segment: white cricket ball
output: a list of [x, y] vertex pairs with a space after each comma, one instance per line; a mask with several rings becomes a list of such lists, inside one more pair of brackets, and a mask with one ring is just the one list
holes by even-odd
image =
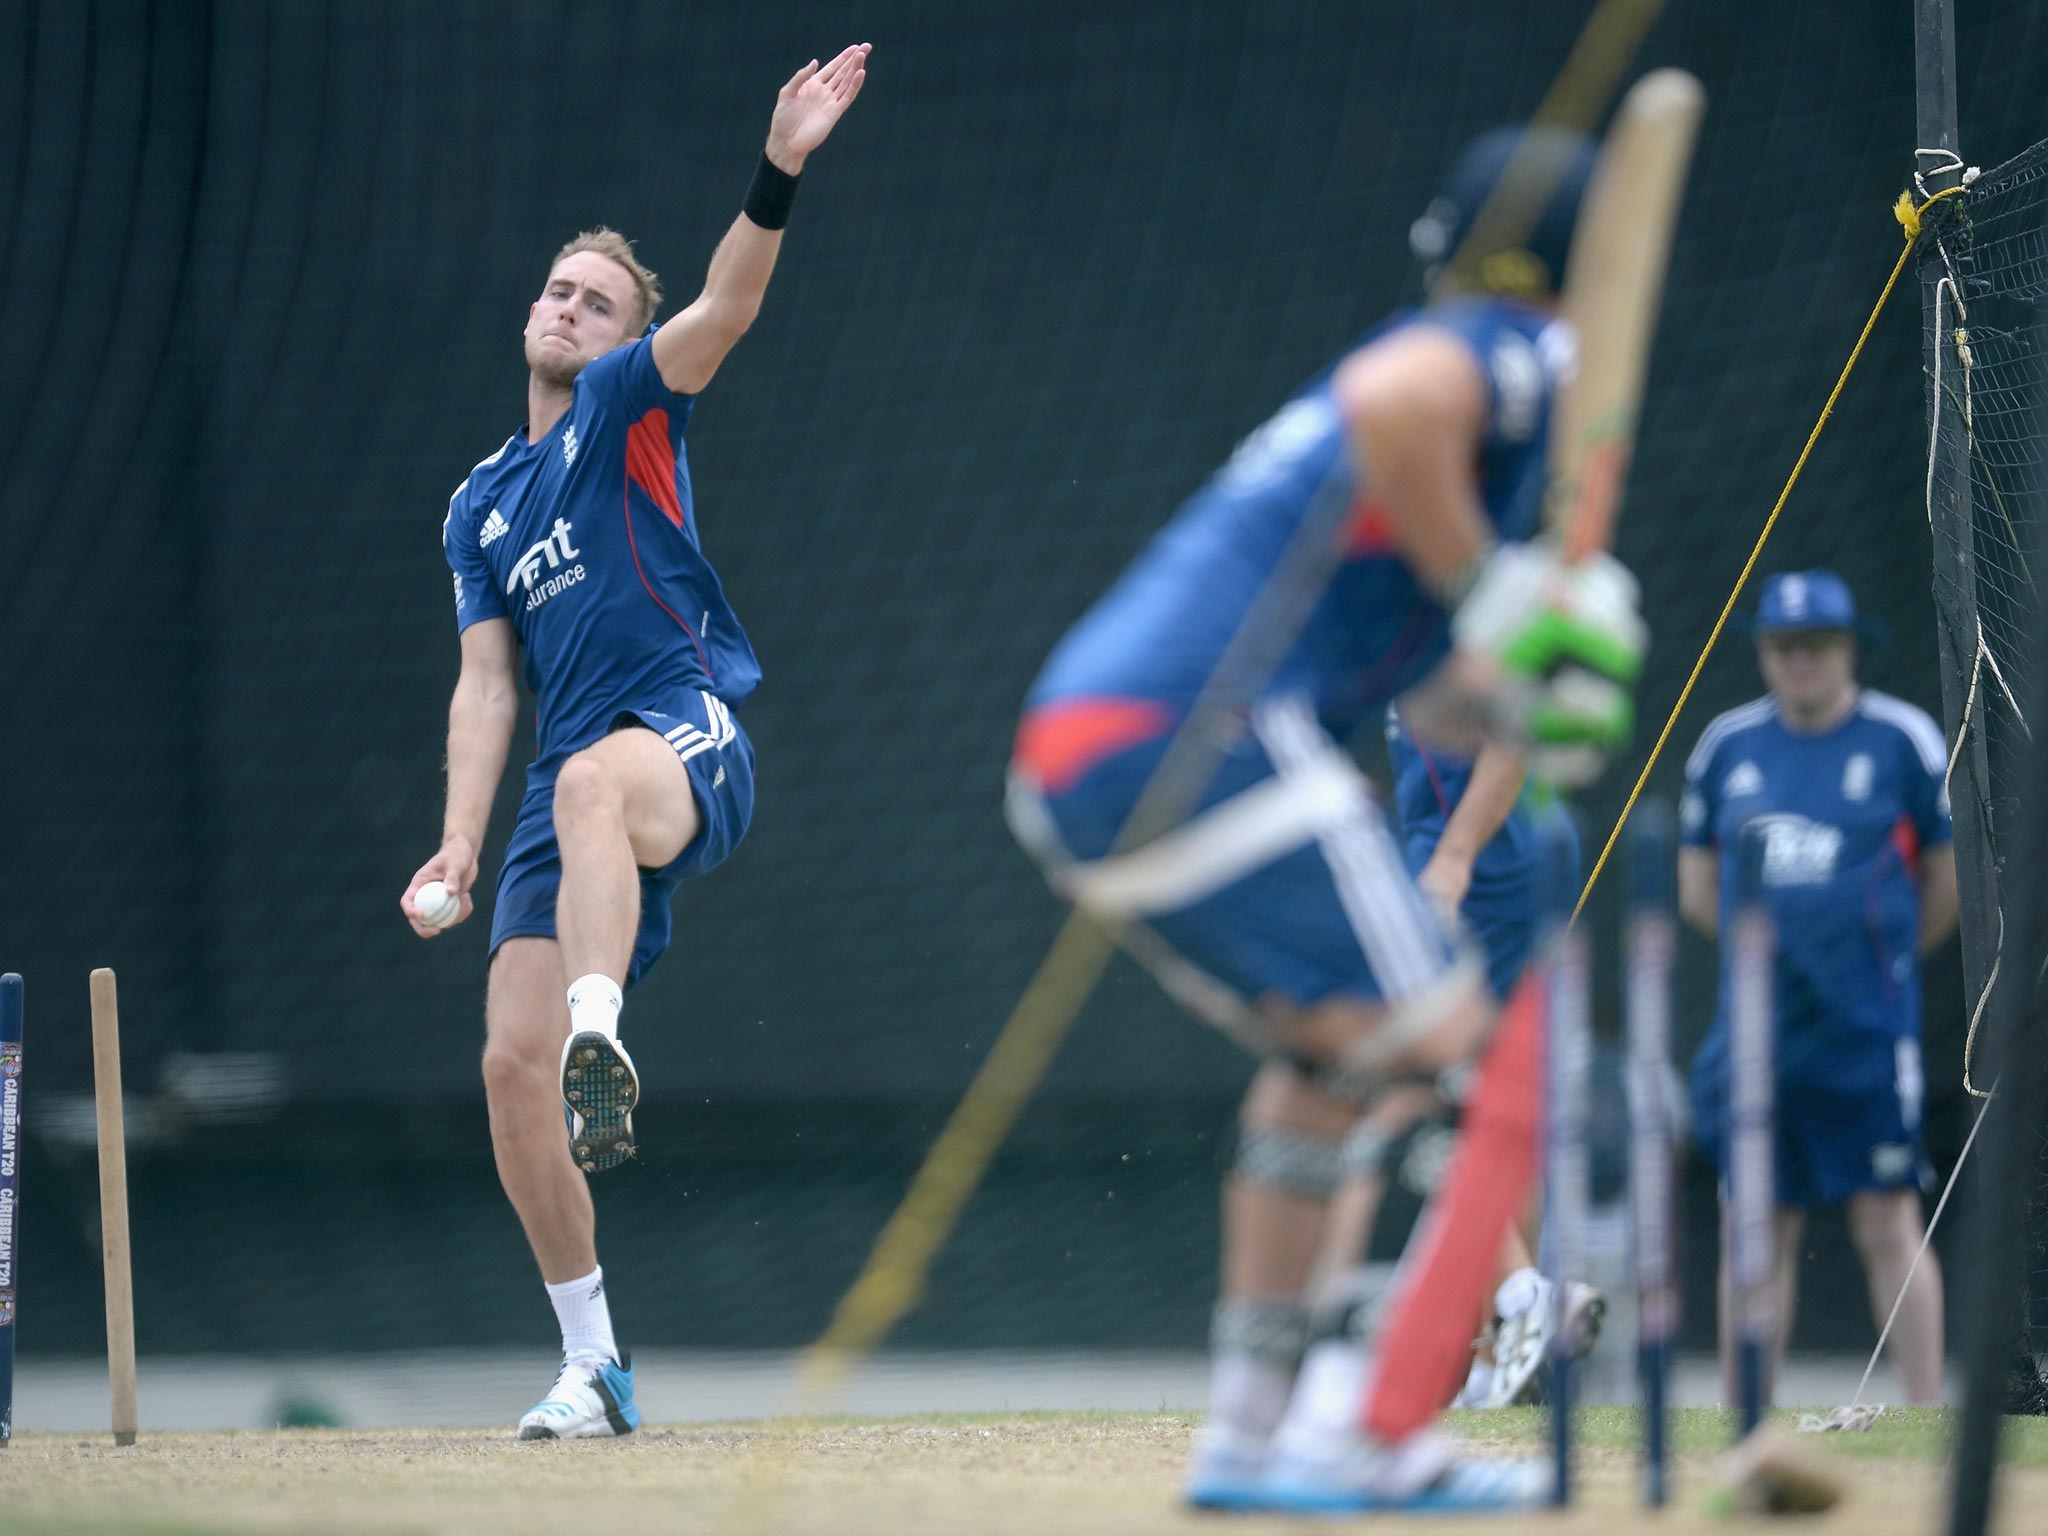
[[442, 881], [428, 881], [415, 892], [415, 906], [423, 926], [436, 929], [445, 928], [455, 920], [460, 910], [460, 900], [451, 893]]

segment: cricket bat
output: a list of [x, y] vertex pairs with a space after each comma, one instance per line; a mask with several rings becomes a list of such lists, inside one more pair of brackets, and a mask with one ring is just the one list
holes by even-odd
[[1681, 198], [1706, 97], [1701, 83], [1686, 71], [1667, 67], [1644, 76], [1626, 95], [1604, 140], [1568, 259], [1561, 310], [1577, 334], [1577, 375], [1554, 406], [1550, 437], [1550, 476], [1544, 520], [1570, 563], [1611, 545], [1637, 428], [1642, 392]]

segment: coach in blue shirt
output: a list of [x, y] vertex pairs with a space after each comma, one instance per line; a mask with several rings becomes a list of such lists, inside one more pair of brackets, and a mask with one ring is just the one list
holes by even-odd
[[[1679, 896], [1686, 920], [1711, 937], [1721, 930], [1732, 908], [1740, 830], [1754, 822], [1764, 831], [1764, 895], [1776, 921], [1777, 1137], [1780, 1277], [1778, 1354], [1790, 1329], [1804, 1212], [1843, 1204], [1879, 1327], [1905, 1289], [1889, 1346], [1907, 1394], [1916, 1403], [1939, 1400], [1943, 1358], [1941, 1276], [1931, 1249], [1906, 1283], [1924, 1234], [1920, 956], [1953, 931], [1957, 900], [1943, 738], [1931, 718], [1913, 705], [1858, 685], [1855, 674], [1858, 619], [1847, 584], [1831, 570], [1775, 575], [1765, 582], [1755, 629], [1767, 696], [1721, 715], [1708, 726], [1687, 763]], [[1692, 1086], [1703, 1141], [1726, 1169], [1724, 1132], [1728, 1077], [1726, 976], [1720, 1010], [1694, 1064]], [[1721, 1299], [1724, 1379], [1735, 1402], [1729, 1339], [1730, 1292], [1724, 1229]]]

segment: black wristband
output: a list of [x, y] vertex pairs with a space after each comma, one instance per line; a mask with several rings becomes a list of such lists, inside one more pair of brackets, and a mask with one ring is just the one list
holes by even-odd
[[779, 231], [786, 226], [801, 175], [793, 176], [776, 167], [763, 152], [743, 204], [743, 214], [762, 229]]

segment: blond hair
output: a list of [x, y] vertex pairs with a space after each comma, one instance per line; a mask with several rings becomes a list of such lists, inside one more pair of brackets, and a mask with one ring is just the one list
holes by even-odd
[[663, 296], [657, 274], [645, 267], [635, 256], [632, 242], [615, 230], [601, 225], [579, 233], [557, 252], [550, 265], [550, 272], [568, 258], [581, 252], [592, 252], [613, 261], [627, 272], [634, 284], [637, 314], [628, 327], [629, 334], [638, 335], [644, 332], [652, 321]]

